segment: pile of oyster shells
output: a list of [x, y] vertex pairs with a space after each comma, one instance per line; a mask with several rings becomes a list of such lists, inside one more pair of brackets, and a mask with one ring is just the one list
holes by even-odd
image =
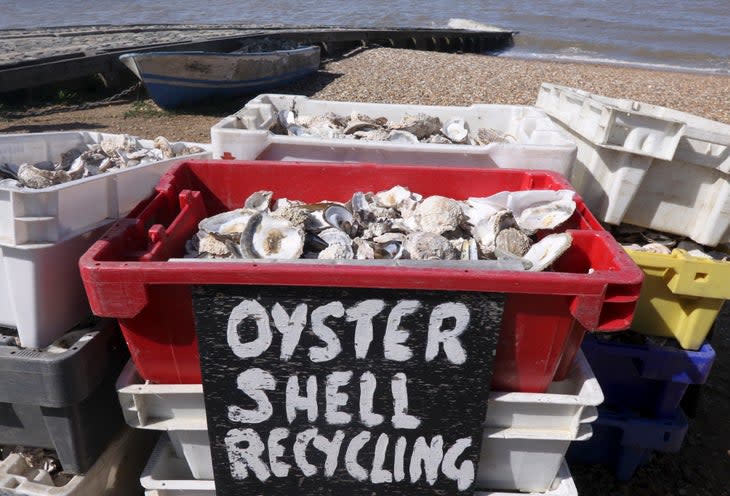
[[294, 136], [315, 137], [329, 139], [338, 138], [374, 141], [385, 141], [410, 144], [420, 143], [486, 145], [490, 143], [507, 142], [515, 142], [517, 138], [490, 128], [480, 128], [472, 132], [464, 119], [460, 117], [454, 117], [442, 122], [439, 118], [420, 113], [414, 116], [406, 114], [399, 122], [393, 122], [384, 117], [375, 118], [353, 111], [350, 116], [344, 116], [331, 112], [312, 116], [302, 115], [293, 110], [284, 110], [279, 112], [270, 129], [273, 133]]
[[308, 203], [282, 198], [272, 202], [273, 192], [260, 190], [247, 198], [242, 208], [222, 213], [202, 220], [197, 234], [186, 245], [186, 257], [236, 259], [287, 259], [372, 260], [395, 259], [426, 260], [498, 260], [519, 261], [516, 267], [538, 272], [547, 268], [570, 247], [572, 239], [569, 233], [552, 233], [536, 241], [536, 232], [556, 228], [572, 216], [575, 206], [573, 191], [534, 190], [498, 193], [492, 196], [459, 201], [442, 196], [423, 196], [401, 186], [395, 186], [388, 190], [372, 193], [357, 192], [345, 203], [330, 201]]
[[690, 255], [695, 257], [723, 261], [730, 259], [730, 246], [724, 245], [713, 248], [703, 246], [682, 236], [669, 234], [628, 224], [622, 224], [618, 226], [611, 226], [610, 230], [615, 239], [625, 248], [635, 251], [663, 254], [671, 254], [672, 249], [676, 248], [684, 250]]
[[80, 145], [62, 153], [59, 162], [45, 161], [32, 164], [27, 163], [19, 164], [0, 163], [0, 186], [6, 186], [39, 189], [103, 173], [151, 163], [170, 158], [202, 152], [202, 148], [195, 146], [188, 146], [180, 142], [171, 143], [163, 136], [155, 137], [153, 148], [144, 147], [137, 138], [127, 135], [117, 135], [102, 140], [100, 143]]

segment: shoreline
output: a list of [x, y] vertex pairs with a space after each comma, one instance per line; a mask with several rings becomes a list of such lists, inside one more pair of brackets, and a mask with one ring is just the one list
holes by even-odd
[[[366, 48], [346, 57], [325, 61], [315, 75], [269, 92], [301, 94], [314, 99], [382, 103], [464, 106], [479, 103], [517, 105], [534, 105], [541, 82], [547, 82], [564, 85], [611, 97], [626, 98], [677, 109], [730, 125], [730, 76], [679, 72], [585, 62], [550, 61], [528, 58], [436, 52], [389, 48]], [[163, 135], [170, 139], [209, 142], [211, 126], [222, 118], [239, 110], [252, 96], [210, 103], [174, 112], [161, 111], [142, 91], [140, 99], [86, 110], [72, 110], [62, 107], [62, 112], [8, 119], [0, 112], [0, 132], [27, 132], [90, 128], [145, 137]], [[68, 102], [50, 100], [32, 107], [23, 105], [18, 111], [47, 110]], [[109, 95], [84, 94], [80, 103], [98, 101]], [[6, 103], [5, 111], [11, 113], [11, 106]]]

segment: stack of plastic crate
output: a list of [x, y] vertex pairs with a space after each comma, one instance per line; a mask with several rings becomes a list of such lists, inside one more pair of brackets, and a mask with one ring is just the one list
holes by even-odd
[[[115, 219], [128, 213], [140, 200], [149, 195], [161, 175], [177, 161], [167, 160], [127, 169], [93, 176], [41, 189], [18, 187], [13, 180], [0, 181], [0, 357], [0, 443], [3, 455], [0, 464], [0, 491], [4, 494], [44, 494], [52, 489], [54, 494], [100, 494], [94, 490], [117, 474], [130, 473], [118, 467], [126, 452], [139, 452], [145, 441], [125, 430], [113, 384], [129, 356], [116, 321], [92, 319], [78, 268], [79, 257], [102, 235]], [[86, 131], [0, 135], [0, 163], [20, 164], [47, 161], [58, 162], [65, 151], [118, 136]], [[20, 454], [43, 449], [38, 467]], [[63, 471], [65, 484], [58, 488], [52, 479], [59, 470]], [[153, 142], [143, 140], [141, 145], [151, 147]]]
[[[626, 223], [688, 238], [712, 250], [725, 251], [730, 240], [730, 182], [730, 126], [676, 110], [625, 99], [615, 99], [553, 84], [542, 84], [537, 103], [574, 138], [579, 149], [571, 180], [601, 221], [612, 224]], [[611, 464], [619, 479], [626, 479], [656, 451], [679, 451], [689, 424], [679, 404], [688, 387], [698, 387], [707, 379], [715, 354], [706, 338], [726, 299], [730, 298], [730, 262], [675, 249], [668, 254], [626, 250], [646, 276], [630, 334], [609, 341], [589, 335], [582, 346], [606, 394], [606, 404], [601, 410], [592, 442], [570, 449], [570, 460]]]
[[[170, 170], [157, 187], [157, 194], [114, 227], [81, 258], [81, 273], [95, 314], [118, 319], [133, 358], [119, 378], [118, 393], [127, 424], [135, 428], [165, 431], [141, 481], [149, 495], [178, 494], [185, 491], [208, 495], [215, 489], [190, 286], [205, 284], [251, 284], [251, 265], [182, 258], [186, 241], [196, 234], [201, 219], [239, 205], [248, 195], [263, 189], [274, 191], [276, 196], [308, 201], [347, 200], [356, 190], [377, 191], [392, 187], [397, 182], [425, 195], [439, 194], [456, 198], [487, 195], [506, 190], [571, 188], [564, 178], [551, 172], [407, 165], [213, 161], [184, 163]], [[631, 321], [642, 281], [642, 273], [576, 196], [577, 210], [562, 228], [572, 235], [573, 245], [549, 273], [474, 270], [473, 291], [507, 293], [477, 477], [477, 486], [490, 491], [576, 494], [563, 459], [570, 443], [588, 440], [602, 394], [579, 348], [585, 328], [606, 331], [625, 329]], [[372, 267], [370, 275], [383, 273], [370, 286], [381, 288], [452, 290], [467, 281], [447, 266], [424, 271], [412, 266], [380, 265]], [[294, 261], [265, 264], [271, 275], [256, 279], [256, 285], [286, 285], [293, 265], [297, 271], [309, 271], [303, 280], [310, 286], [351, 285], [358, 272], [346, 263], [298, 264]]]

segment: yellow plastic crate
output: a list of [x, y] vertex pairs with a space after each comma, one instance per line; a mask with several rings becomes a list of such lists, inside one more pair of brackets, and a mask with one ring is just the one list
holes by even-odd
[[645, 273], [645, 277], [633, 322], [632, 329], [642, 334], [675, 338], [685, 350], [698, 350], [705, 340], [726, 299], [730, 299], [730, 262], [725, 262], [694, 257], [688, 254], [685, 250], [675, 249], [670, 255], [641, 252], [627, 249], [628, 253], [634, 261]]

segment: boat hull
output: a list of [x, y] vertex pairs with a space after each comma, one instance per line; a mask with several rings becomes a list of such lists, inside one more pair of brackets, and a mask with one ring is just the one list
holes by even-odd
[[119, 59], [141, 79], [147, 90], [150, 97], [160, 106], [167, 109], [172, 109], [217, 97], [226, 98], [265, 91], [294, 81], [318, 70], [320, 59], [320, 47], [313, 46], [289, 50], [285, 50], [262, 53], [235, 54], [202, 52], [156, 52], [124, 54]]

